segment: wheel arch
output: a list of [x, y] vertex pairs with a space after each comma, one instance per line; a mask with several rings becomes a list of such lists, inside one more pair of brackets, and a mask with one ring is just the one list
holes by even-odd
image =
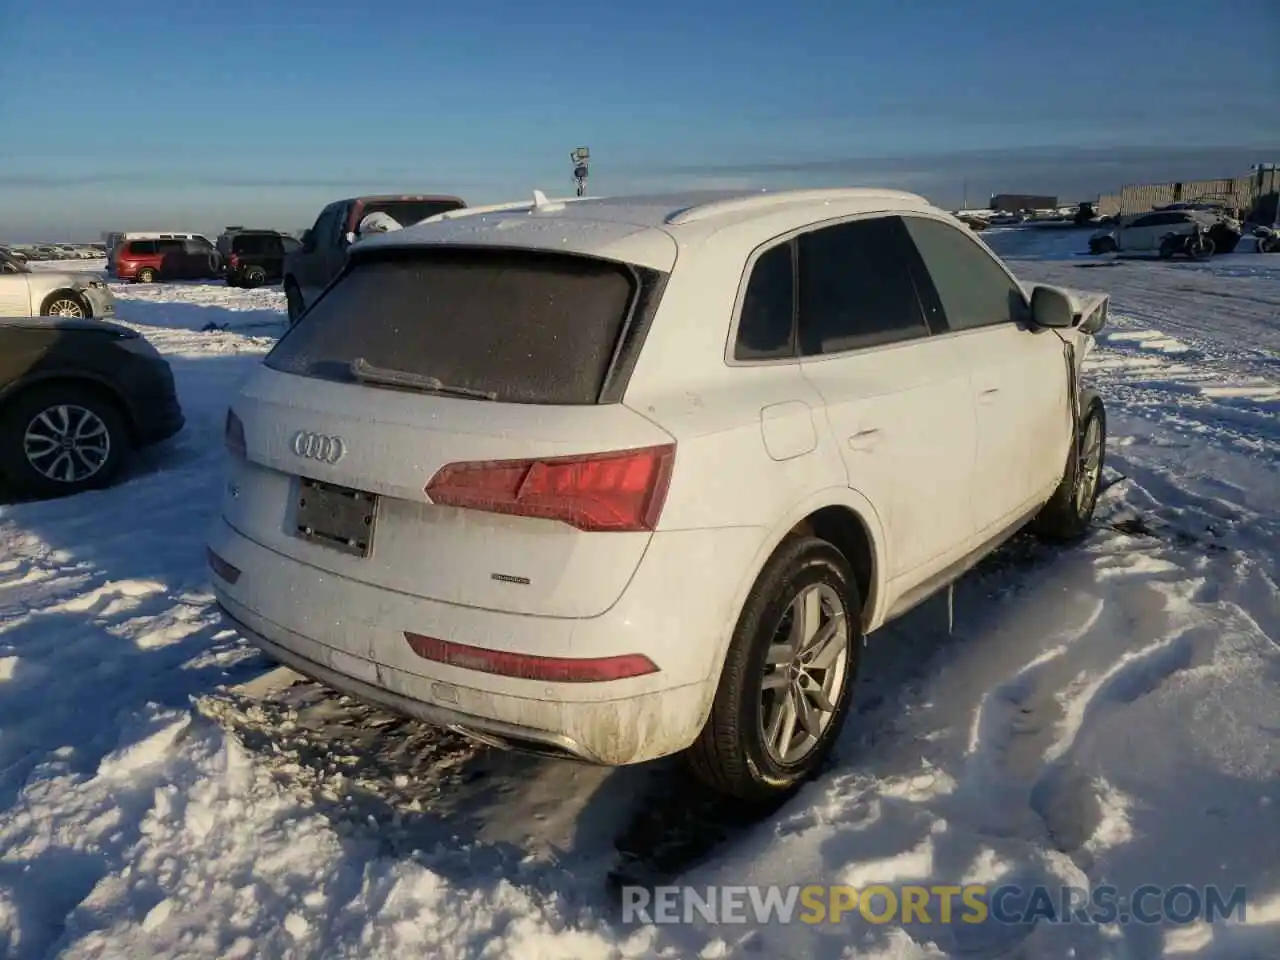
[[92, 309], [86, 298], [78, 291], [70, 287], [58, 287], [51, 291], [42, 298], [39, 308], [40, 316], [46, 316], [45, 311], [54, 300], [63, 297], [73, 299], [80, 304], [86, 317], [92, 317]]
[[118, 389], [107, 380], [89, 372], [59, 370], [32, 375], [16, 381], [0, 391], [0, 415], [20, 397], [34, 390], [61, 384], [87, 390], [113, 406], [125, 423], [130, 443], [136, 444], [139, 434], [135, 413]]
[[861, 596], [864, 630], [870, 630], [879, 623], [884, 611], [887, 585], [885, 581], [887, 538], [879, 515], [870, 501], [853, 489], [841, 486], [828, 488], [811, 494], [793, 505], [771, 529], [753, 558], [737, 589], [734, 602], [735, 622], [727, 632], [726, 647], [747, 597], [766, 564], [787, 537], [793, 534], [810, 533], [827, 540], [844, 553], [852, 566]]

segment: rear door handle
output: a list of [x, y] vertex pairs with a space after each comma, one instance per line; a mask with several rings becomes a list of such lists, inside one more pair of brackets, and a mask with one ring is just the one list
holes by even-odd
[[995, 401], [1000, 391], [998, 387], [991, 387], [980, 391], [978, 398], [980, 403], [988, 404]]
[[861, 451], [869, 451], [875, 448], [880, 443], [882, 436], [879, 428], [870, 428], [858, 432], [848, 437], [848, 443], [851, 449]]

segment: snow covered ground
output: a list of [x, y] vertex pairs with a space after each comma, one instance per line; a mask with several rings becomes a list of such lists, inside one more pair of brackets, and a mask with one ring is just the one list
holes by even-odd
[[[181, 435], [145, 456], [122, 486], [67, 501], [0, 506], [0, 952], [5, 957], [574, 957], [933, 958], [938, 957], [1243, 958], [1280, 956], [1280, 292], [1280, 258], [1241, 253], [1202, 264], [1110, 261], [1073, 255], [1085, 237], [1076, 231], [986, 231], [1023, 277], [1112, 292], [1114, 313], [1090, 373], [1109, 405], [1110, 468], [1094, 534], [1068, 552], [1017, 540], [959, 584], [950, 636], [943, 605], [932, 602], [870, 640], [854, 714], [828, 773], [770, 816], [753, 815], [705, 795], [669, 762], [612, 771], [493, 752], [301, 685], [285, 701], [254, 708], [216, 693], [264, 667], [213, 614], [201, 547], [220, 491], [224, 404], [284, 325], [279, 290], [239, 291], [208, 283], [116, 287], [120, 314], [171, 358], [189, 421]], [[1247, 886], [1246, 925], [886, 925], [626, 924], [618, 912], [618, 881], [696, 884], [928, 883]]]

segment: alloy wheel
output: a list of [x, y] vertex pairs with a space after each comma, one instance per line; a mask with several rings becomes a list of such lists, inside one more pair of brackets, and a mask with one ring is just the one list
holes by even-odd
[[1089, 419], [1080, 447], [1077, 469], [1077, 481], [1075, 495], [1077, 511], [1081, 517], [1087, 513], [1095, 498], [1100, 479], [1102, 454], [1101, 427], [1098, 419], [1095, 415]]
[[35, 416], [26, 427], [23, 439], [24, 453], [31, 467], [47, 479], [64, 484], [80, 483], [96, 475], [106, 463], [111, 451], [111, 436], [106, 424], [96, 413], [85, 407], [72, 404], [63, 404], [47, 408]]
[[761, 686], [760, 721], [763, 744], [774, 761], [787, 767], [798, 763], [814, 751], [834, 716], [843, 693], [850, 636], [847, 612], [836, 590], [822, 582], [804, 588], [789, 605], [768, 648]]
[[85, 318], [85, 313], [83, 306], [77, 301], [68, 297], [62, 297], [49, 304], [48, 315], [69, 318]]

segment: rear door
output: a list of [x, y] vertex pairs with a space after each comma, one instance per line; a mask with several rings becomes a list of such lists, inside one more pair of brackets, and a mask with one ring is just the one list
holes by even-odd
[[164, 238], [156, 241], [156, 249], [161, 258], [160, 271], [161, 277], [166, 280], [188, 279], [192, 276], [193, 270], [192, 258], [185, 252], [183, 240], [173, 238]]
[[946, 340], [959, 352], [971, 376], [969, 395], [977, 416], [977, 449], [973, 472], [971, 508], [979, 537], [992, 534], [1033, 506], [1046, 487], [1056, 482], [1066, 458], [1070, 428], [1064, 343], [1052, 330], [1032, 330], [1028, 324], [1029, 309], [1021, 286], [970, 233], [944, 220], [909, 215], [903, 219], [927, 271], [923, 294], [935, 327], [946, 327]]
[[843, 223], [802, 234], [798, 239], [798, 335], [802, 371], [825, 401], [826, 416], [848, 472], [848, 482], [874, 505], [888, 534], [888, 573], [898, 596], [966, 552], [972, 535], [969, 488], [974, 455], [975, 429], [967, 369], [950, 339], [932, 337], [914, 282], [915, 254], [900, 217], [880, 216]]
[[1155, 236], [1160, 217], [1156, 213], [1136, 218], [1117, 233], [1120, 250], [1124, 252], [1147, 252], [1155, 249]]
[[202, 238], [189, 238], [182, 241], [183, 254], [188, 276], [195, 279], [207, 279], [212, 277], [216, 274], [217, 255], [216, 250]]
[[258, 257], [258, 262], [263, 268], [269, 280], [279, 280], [281, 276], [284, 253], [284, 245], [280, 236], [273, 234], [262, 234], [261, 239], [261, 251]]
[[[570, 500], [585, 518], [593, 500], [574, 493], [583, 484], [608, 486], [616, 496], [642, 496], [635, 484], [650, 476], [640, 460], [618, 473], [618, 461], [597, 461], [572, 468], [546, 460], [656, 447], [672, 442], [662, 429], [618, 402], [598, 402], [618, 351], [636, 347], [622, 336], [633, 304], [657, 281], [652, 273], [573, 255], [419, 249], [367, 255], [283, 337], [233, 405], [244, 426], [246, 457], [234, 466], [236, 493], [224, 499], [224, 517], [241, 534], [312, 569], [406, 593], [461, 605], [547, 616], [598, 616], [620, 596], [650, 541], [650, 529], [596, 530], [547, 515]], [[357, 551], [333, 539], [340, 517], [306, 519], [320, 501], [302, 478], [380, 497], [367, 529], [356, 519]], [[489, 400], [360, 382], [350, 369], [356, 359], [385, 374], [437, 378], [460, 391], [497, 398]], [[485, 499], [493, 511], [457, 506], [467, 497]], [[523, 491], [520, 510], [506, 509], [514, 490]], [[496, 470], [494, 461], [525, 461]], [[470, 464], [440, 475], [447, 465]], [[426, 487], [442, 475], [431, 496]]]

